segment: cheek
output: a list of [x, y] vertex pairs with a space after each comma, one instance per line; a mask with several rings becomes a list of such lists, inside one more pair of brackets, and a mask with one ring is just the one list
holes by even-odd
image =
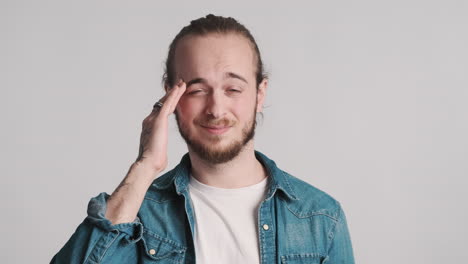
[[240, 119], [246, 120], [250, 120], [256, 109], [256, 103], [255, 101], [251, 101], [249, 100], [248, 102], [244, 100], [244, 101], [235, 104], [232, 108], [233, 113]]
[[180, 120], [187, 120], [192, 119], [198, 114], [199, 108], [193, 101], [185, 99], [182, 97], [179, 101], [175, 110], [178, 114]]

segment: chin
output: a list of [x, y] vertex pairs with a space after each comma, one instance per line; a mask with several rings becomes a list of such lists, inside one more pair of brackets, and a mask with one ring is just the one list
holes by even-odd
[[208, 142], [202, 142], [194, 140], [186, 141], [191, 152], [195, 153], [198, 157], [207, 162], [213, 164], [220, 164], [228, 162], [232, 160], [239, 155], [245, 145], [241, 142], [235, 141], [225, 142], [221, 142], [221, 140], [216, 143]]
[[184, 123], [179, 120], [176, 114], [176, 118], [180, 134], [186, 142], [190, 152], [196, 154], [201, 159], [212, 164], [220, 164], [228, 162], [232, 160], [238, 156], [247, 144], [249, 142], [253, 139], [255, 132], [255, 127], [256, 123], [254, 118], [251, 124], [245, 126], [240, 132], [238, 126], [234, 126], [224, 133], [219, 135], [207, 133], [203, 128], [193, 127], [190, 128], [183, 125]]

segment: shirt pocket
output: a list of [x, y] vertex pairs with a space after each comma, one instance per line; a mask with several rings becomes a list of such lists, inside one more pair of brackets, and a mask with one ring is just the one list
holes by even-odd
[[144, 245], [143, 249], [145, 252], [143, 255], [144, 263], [170, 264], [179, 264], [183, 263], [185, 254], [187, 248], [170, 239], [164, 238], [151, 232], [144, 230], [142, 239]]
[[295, 254], [285, 255], [281, 256], [281, 264], [319, 264], [323, 263], [324, 257], [319, 254], [315, 254], [312, 253], [308, 254]]

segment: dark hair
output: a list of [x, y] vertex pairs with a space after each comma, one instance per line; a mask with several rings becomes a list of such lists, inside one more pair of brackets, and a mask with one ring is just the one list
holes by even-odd
[[202, 36], [212, 33], [221, 33], [225, 34], [230, 33], [236, 33], [245, 37], [250, 41], [255, 53], [257, 63], [255, 75], [256, 77], [256, 85], [257, 89], [262, 80], [268, 78], [267, 74], [264, 70], [263, 63], [261, 59], [260, 52], [255, 40], [248, 29], [231, 17], [216, 16], [212, 14], [206, 15], [208, 16], [191, 21], [190, 25], [186, 26], [178, 33], [169, 46], [169, 50], [165, 65], [165, 71], [162, 78], [163, 84], [172, 87], [177, 80], [175, 80], [175, 72], [174, 65], [175, 51], [178, 41], [187, 35]]

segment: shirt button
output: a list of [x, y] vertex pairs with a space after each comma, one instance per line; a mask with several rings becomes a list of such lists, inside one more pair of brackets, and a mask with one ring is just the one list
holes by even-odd
[[269, 230], [269, 226], [266, 224], [264, 224], [263, 227], [264, 230]]
[[149, 252], [150, 255], [152, 255], [156, 254], [156, 251], [154, 249], [150, 249]]

